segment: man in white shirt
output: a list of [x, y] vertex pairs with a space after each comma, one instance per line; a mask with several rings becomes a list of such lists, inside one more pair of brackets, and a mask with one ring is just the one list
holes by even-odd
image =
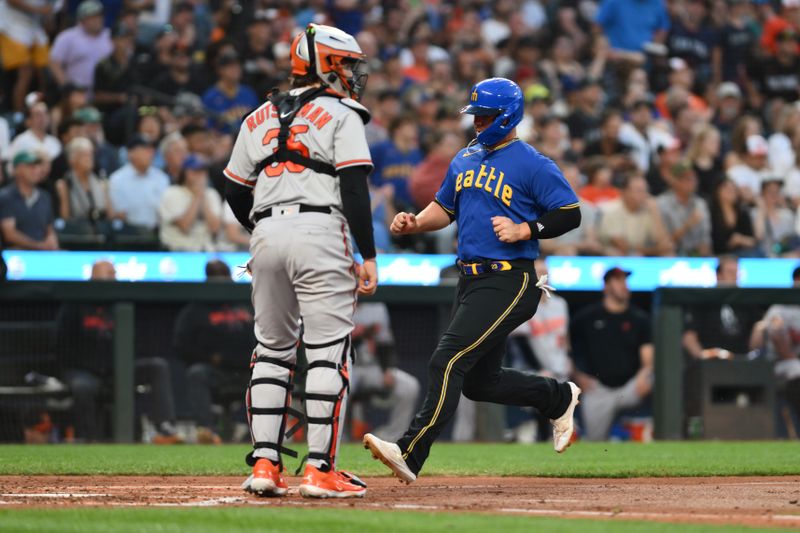
[[116, 213], [130, 225], [152, 230], [156, 228], [159, 222], [158, 211], [163, 193], [169, 187], [169, 179], [164, 172], [152, 166], [155, 150], [151, 142], [137, 135], [127, 145], [129, 162], [111, 175], [109, 189], [112, 205]]
[[27, 111], [26, 123], [27, 129], [14, 138], [8, 148], [7, 153], [3, 154], [3, 158], [11, 161], [17, 153], [24, 151], [34, 152], [51, 161], [60, 155], [62, 148], [60, 141], [55, 137], [47, 133], [50, 123], [50, 118], [47, 104], [43, 102], [36, 102]]

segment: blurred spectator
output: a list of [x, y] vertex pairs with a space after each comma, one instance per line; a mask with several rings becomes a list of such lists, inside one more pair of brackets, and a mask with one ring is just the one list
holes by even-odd
[[373, 185], [380, 187], [387, 185], [392, 187], [395, 206], [400, 210], [406, 210], [415, 204], [409, 190], [409, 180], [415, 166], [419, 164], [423, 158], [419, 145], [417, 125], [413, 117], [406, 114], [395, 119], [390, 125], [389, 129], [390, 139], [370, 147], [374, 168], [370, 178]]
[[41, 157], [47, 157], [47, 165], [61, 153], [61, 143], [53, 136], [48, 133], [50, 124], [49, 110], [47, 104], [43, 102], [38, 102], [27, 108], [25, 125], [28, 128], [13, 139], [6, 155], [6, 160], [11, 161], [16, 154], [22, 151], [36, 152]]
[[746, 153], [740, 163], [728, 168], [727, 175], [738, 187], [745, 203], [749, 205], [754, 205], [757, 197], [761, 191], [761, 184], [764, 179], [771, 176], [771, 172], [767, 165], [768, 146], [766, 141], [761, 135], [752, 135], [746, 138]]
[[610, 42], [612, 49], [612, 57], [617, 57], [642, 63], [644, 59], [643, 50], [648, 43], [664, 43], [667, 32], [670, 28], [670, 21], [663, 1], [657, 0], [604, 0], [601, 4], [596, 16], [596, 21], [600, 26]]
[[239, 56], [234, 52], [225, 52], [216, 58], [215, 65], [219, 79], [216, 84], [207, 90], [202, 96], [203, 104], [213, 114], [209, 124], [220, 132], [227, 134], [234, 134], [238, 129], [244, 116], [262, 103], [251, 88], [241, 84], [242, 70]]
[[119, 144], [124, 144], [124, 136], [129, 133], [132, 125], [134, 109], [133, 90], [140, 81], [136, 66], [133, 62], [135, 35], [131, 28], [118, 23], [114, 28], [112, 35], [112, 53], [99, 62], [94, 71], [94, 95], [93, 102], [105, 115], [104, 123], [107, 131], [112, 134], [112, 140]]
[[50, 21], [59, 7], [57, 3], [38, 0], [15, 0], [0, 3], [0, 61], [3, 71], [3, 78], [14, 79], [13, 86], [8, 86], [13, 109], [19, 113], [25, 110], [25, 96], [29, 90], [35, 71], [39, 70], [40, 88], [43, 88], [41, 71], [48, 66], [49, 57], [48, 38], [43, 24]]
[[557, 117], [551, 115], [547, 115], [542, 117], [536, 124], [537, 136], [538, 140], [534, 141], [535, 146], [539, 152], [548, 157], [558, 164], [562, 163], [566, 155], [568, 155], [574, 158], [571, 148], [569, 136], [569, 131], [565, 124]]
[[84, 128], [82, 133], [86, 136], [93, 142], [95, 150], [95, 168], [99, 176], [106, 178], [120, 167], [120, 159], [119, 150], [106, 139], [102, 123], [103, 118], [100, 112], [94, 107], [85, 107], [75, 112], [74, 119], [83, 124]]
[[[753, 84], [750, 94], [751, 105], [756, 108], [760, 107], [773, 99], [779, 99], [789, 103], [800, 99], [800, 43], [800, 29], [787, 28], [780, 31], [776, 36], [776, 50], [775, 55], [754, 64], [751, 74]], [[800, 12], [800, 7], [796, 8]]]
[[193, 66], [190, 50], [183, 46], [179, 45], [174, 45], [170, 51], [170, 59], [168, 65], [168, 69], [160, 74], [152, 82], [153, 89], [159, 93], [158, 98], [174, 97], [181, 92], [201, 93], [205, 88], [200, 79]]
[[[234, 399], [240, 399], [242, 390], [246, 388], [249, 380], [249, 358], [256, 344], [254, 329], [254, 318], [252, 308], [239, 302], [193, 302], [186, 305], [179, 313], [176, 319], [173, 337], [173, 344], [177, 357], [187, 365], [188, 393], [193, 411], [193, 420], [198, 425], [197, 440], [201, 443], [219, 443], [221, 439], [215, 430], [213, 407], [215, 403], [229, 404]], [[232, 284], [231, 272], [227, 264], [218, 260], [211, 260], [206, 265], [206, 282], [212, 284]], [[244, 415], [238, 422], [245, 423]]]
[[728, 0], [728, 13], [725, 26], [719, 30], [720, 44], [722, 51], [720, 64], [714, 65], [716, 81], [723, 81], [732, 82], [737, 85], [742, 85], [747, 77], [746, 67], [752, 60], [752, 49], [757, 38], [751, 26], [750, 5], [749, 0]]
[[[56, 316], [58, 347], [62, 366], [65, 370], [63, 377], [70, 389], [73, 399], [73, 414], [76, 440], [83, 442], [94, 442], [106, 436], [101, 431], [98, 409], [98, 403], [109, 393], [107, 385], [113, 382], [114, 359], [113, 354], [114, 321], [113, 312], [109, 305], [71, 302], [63, 305]], [[161, 357], [138, 358], [135, 362], [135, 382], [147, 391], [143, 412], [155, 427], [153, 434], [143, 434], [143, 440], [157, 444], [172, 444], [181, 442], [175, 431], [175, 410], [168, 363]], [[98, 282], [113, 282], [117, 278], [113, 263], [102, 260], [93, 264], [90, 280]]]
[[639, 175], [633, 174], [626, 178], [620, 199], [611, 203], [603, 210], [598, 231], [599, 238], [605, 249], [607, 255], [662, 256], [671, 254], [673, 250], [669, 237], [663, 225], [658, 207], [654, 199], [649, 195], [646, 180]]
[[654, 350], [651, 336], [650, 319], [647, 314], [630, 304], [630, 291], [627, 285], [627, 278], [631, 272], [614, 267], [603, 275], [604, 285], [602, 301], [583, 308], [573, 318], [570, 325], [570, 334], [575, 381], [583, 391], [581, 405], [584, 434], [587, 440], [597, 441], [606, 439], [615, 417], [623, 410], [639, 406], [652, 390]]
[[596, 157], [586, 161], [586, 171], [588, 183], [578, 190], [581, 199], [597, 208], [601, 208], [611, 202], [617, 200], [620, 196], [620, 190], [612, 184], [612, 180], [613, 174], [611, 169], [607, 166], [604, 158], [600, 157]]
[[[697, 359], [717, 358], [728, 359], [734, 354], [743, 355], [749, 351], [749, 337], [754, 324], [760, 317], [762, 312], [751, 305], [741, 305], [733, 306], [726, 304], [720, 306], [699, 306], [686, 312], [682, 345], [690, 356]], [[716, 272], [717, 287], [735, 287], [738, 283], [738, 259], [734, 256], [720, 256]]]
[[[796, 305], [775, 304], [769, 307], [764, 317], [755, 324], [751, 337], [751, 348], [757, 350], [763, 350], [770, 359], [775, 360], [775, 374], [778, 381], [778, 395], [794, 412], [794, 428], [798, 429], [800, 422], [800, 306]], [[792, 276], [792, 287], [796, 289], [800, 288], [800, 267], [794, 269]]]
[[164, 165], [162, 169], [167, 175], [173, 184], [177, 182], [185, 160], [189, 155], [188, 144], [179, 131], [176, 131], [164, 137], [161, 141], [158, 148]]
[[720, 133], [714, 126], [706, 124], [696, 131], [687, 150], [686, 157], [697, 177], [698, 185], [698, 193], [705, 199], [711, 199], [717, 183], [725, 177], [720, 156]]
[[714, 255], [732, 254], [739, 256], [757, 256], [762, 254], [757, 248], [757, 242], [755, 238], [750, 213], [741, 200], [738, 188], [730, 179], [725, 178], [717, 182], [711, 203], [712, 249]]
[[378, 92], [375, 104], [369, 107], [372, 112], [372, 119], [365, 127], [368, 144], [374, 145], [387, 140], [389, 138], [388, 127], [401, 113], [400, 98], [398, 93], [390, 89], [383, 89]]
[[62, 122], [74, 118], [74, 113], [78, 110], [88, 105], [88, 90], [84, 87], [76, 86], [69, 83], [61, 89], [61, 97], [57, 105], [52, 109], [50, 114], [51, 120], [51, 132], [56, 134], [60, 131]]
[[50, 55], [50, 70], [57, 85], [61, 87], [69, 83], [92, 89], [94, 85], [95, 68], [98, 63], [112, 52], [113, 48], [109, 30], [103, 27], [103, 4], [97, 0], [84, 0], [79, 6], [76, 14], [78, 23], [74, 26], [60, 33], [55, 39]]
[[751, 114], [744, 114], [736, 118], [730, 137], [730, 151], [725, 154], [724, 168], [728, 169], [745, 161], [748, 155], [748, 150], [747, 139], [752, 136], [761, 136], [762, 130], [762, 124], [760, 118]]
[[43, 161], [36, 152], [18, 151], [12, 160], [14, 180], [0, 190], [0, 231], [5, 248], [35, 250], [58, 250], [58, 242], [53, 225], [53, 210], [51, 195], [37, 186], [43, 181]]
[[690, 0], [677, 7], [678, 15], [674, 20], [666, 41], [670, 56], [682, 58], [696, 71], [698, 84], [703, 87], [712, 80], [712, 67], [720, 64], [722, 52], [717, 29], [712, 27], [712, 21], [708, 16], [706, 0]]
[[[602, 110], [603, 91], [599, 81], [587, 79], [578, 84], [575, 104], [567, 119], [567, 124], [571, 138], [573, 151], [582, 154], [586, 145], [594, 142], [600, 138], [600, 125]], [[624, 2], [628, 0], [620, 0]]]
[[84, 137], [77, 137], [68, 143], [65, 149], [69, 166], [69, 170], [62, 178], [57, 180], [55, 184], [58, 197], [59, 211], [59, 217], [65, 221], [80, 222], [93, 226], [102, 221], [114, 218], [114, 213], [111, 206], [108, 188], [108, 182], [99, 178], [94, 172], [94, 148], [90, 140]]
[[672, 241], [677, 255], [682, 256], [708, 256], [711, 251], [711, 222], [708, 207], [705, 201], [697, 195], [698, 180], [688, 161], [678, 162], [673, 172], [674, 180], [671, 185], [670, 190], [658, 196], [657, 202], [665, 227]]
[[775, 121], [774, 132], [768, 139], [768, 164], [776, 176], [786, 180], [789, 171], [795, 166], [798, 153], [793, 146], [793, 138], [800, 133], [800, 94], [797, 103], [782, 106]]
[[718, 87], [716, 93], [716, 100], [715, 107], [712, 119], [712, 124], [720, 131], [721, 148], [722, 152], [728, 152], [732, 146], [732, 136], [735, 124], [741, 116], [744, 103], [741, 90], [737, 85], [731, 82], [723, 82]]
[[209, 186], [207, 163], [197, 156], [191, 155], [185, 159], [177, 183], [168, 187], [161, 197], [159, 208], [160, 230], [160, 239], [162, 244], [172, 251], [214, 251], [214, 239], [220, 227], [220, 218], [222, 214], [222, 201], [217, 191]]
[[[600, 210], [592, 202], [581, 201], [580, 205], [581, 217], [581, 223], [579, 227], [557, 238], [540, 240], [540, 249], [543, 255], [603, 255], [603, 247], [597, 237], [597, 223]], [[580, 190], [581, 176], [577, 166], [573, 163], [566, 163], [561, 166], [562, 172], [569, 183], [576, 192]], [[542, 263], [541, 267], [546, 274], [546, 267]]]
[[678, 57], [669, 58], [669, 73], [667, 89], [656, 96], [655, 107], [662, 116], [670, 120], [676, 120], [676, 109], [686, 107], [704, 116], [708, 113], [708, 105], [702, 98], [694, 94], [695, 74], [693, 70], [685, 60]]
[[356, 402], [353, 411], [353, 426], [359, 426], [358, 422], [364, 423], [365, 417], [359, 402], [368, 402], [372, 406], [389, 410], [389, 416], [385, 424], [371, 431], [382, 438], [393, 441], [401, 437], [412, 420], [416, 409], [421, 385], [416, 378], [397, 367], [396, 348], [386, 304], [378, 302], [358, 303], [353, 319], [355, 326], [352, 335], [354, 349], [357, 353], [351, 384], [351, 402]]
[[583, 153], [584, 157], [602, 157], [607, 165], [615, 176], [621, 176], [623, 172], [634, 170], [634, 162], [630, 155], [633, 148], [620, 140], [620, 131], [623, 121], [621, 111], [613, 109], [607, 109], [602, 115], [600, 123], [600, 136], [597, 140], [587, 144]]
[[258, 12], [247, 24], [244, 37], [239, 45], [239, 54], [244, 60], [242, 65], [243, 71], [242, 82], [253, 88], [257, 96], [264, 98], [278, 82], [273, 50], [274, 38], [271, 28], [271, 18], [265, 13]]
[[424, 160], [414, 168], [409, 178], [409, 191], [415, 207], [420, 210], [424, 209], [434, 198], [435, 194], [440, 188], [453, 157], [464, 147], [464, 137], [458, 132], [445, 132], [436, 133], [432, 143], [432, 148]]
[[156, 228], [158, 224], [158, 209], [164, 192], [169, 185], [169, 178], [160, 170], [152, 166], [154, 155], [153, 143], [137, 135], [127, 145], [129, 162], [111, 175], [109, 179], [110, 183], [109, 187], [111, 202], [117, 217], [123, 220], [130, 225], [150, 230]]
[[[800, 31], [800, 1], [796, 0], [781, 0], [781, 6], [780, 15], [772, 17], [765, 22], [761, 36], [761, 44], [768, 53], [774, 55], [779, 52], [779, 35], [787, 29], [796, 31]], [[800, 42], [796, 45], [800, 50]]]
[[760, 200], [752, 212], [754, 232], [759, 248], [766, 257], [796, 257], [800, 251], [800, 238], [796, 232], [795, 223], [795, 212], [785, 207], [781, 192], [784, 181], [774, 178], [765, 178], [761, 184], [761, 195]]
[[653, 119], [653, 110], [651, 104], [646, 99], [639, 99], [632, 104], [628, 112], [628, 120], [619, 129], [619, 142], [630, 147], [630, 156], [640, 170], [647, 173], [656, 154], [657, 147], [671, 143], [671, 136], [664, 126], [656, 124]]

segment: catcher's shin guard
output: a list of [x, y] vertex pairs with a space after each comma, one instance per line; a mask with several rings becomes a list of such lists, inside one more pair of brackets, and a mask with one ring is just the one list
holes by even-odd
[[253, 353], [251, 362], [252, 374], [246, 397], [248, 421], [254, 450], [248, 455], [247, 462], [252, 467], [258, 458], [265, 458], [281, 464], [281, 452], [296, 458], [297, 453], [282, 446], [288, 416], [290, 412], [291, 390], [295, 369], [296, 345], [284, 348], [275, 348], [259, 345]]
[[336, 469], [336, 457], [341, 439], [346, 408], [346, 399], [349, 389], [349, 369], [352, 359], [352, 344], [349, 336], [324, 344], [306, 344], [306, 352], [309, 363], [306, 384], [305, 402], [308, 427], [308, 441], [309, 445], [308, 464], [324, 471]]

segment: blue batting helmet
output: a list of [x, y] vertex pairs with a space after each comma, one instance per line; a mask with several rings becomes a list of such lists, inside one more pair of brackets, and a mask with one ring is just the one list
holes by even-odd
[[503, 78], [491, 78], [482, 81], [473, 86], [470, 92], [470, 104], [461, 109], [461, 113], [477, 115], [498, 115], [491, 125], [477, 135], [477, 141], [482, 144], [491, 146], [499, 142], [518, 125], [523, 116], [524, 106], [523, 94], [519, 86], [513, 81]]

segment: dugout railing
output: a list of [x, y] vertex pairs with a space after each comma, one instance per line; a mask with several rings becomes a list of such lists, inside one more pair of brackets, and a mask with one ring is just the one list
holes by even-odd
[[654, 438], [664, 440], [677, 440], [687, 437], [687, 426], [685, 398], [687, 358], [682, 348], [686, 309], [727, 306], [756, 306], [764, 309], [773, 304], [800, 305], [800, 289], [743, 289], [732, 287], [728, 288], [658, 288], [653, 295], [653, 315], [655, 354], [654, 419]]
[[[135, 434], [135, 400], [134, 363], [136, 353], [137, 335], [147, 334], [136, 322], [136, 307], [149, 305], [182, 305], [191, 302], [250, 302], [251, 285], [221, 282], [191, 283], [55, 282], [38, 281], [34, 282], [13, 282], [0, 284], [0, 303], [6, 316], [14, 316], [14, 306], [40, 305], [54, 307], [67, 302], [76, 302], [111, 305], [113, 312], [114, 327], [113, 342], [113, 381], [108, 388], [112, 391], [112, 437], [115, 442], [133, 442]], [[416, 332], [404, 334], [399, 342], [409, 341], [421, 329], [419, 322], [424, 322], [423, 349], [411, 348], [415, 351], [430, 353], [431, 345], [446, 323], [453, 298], [453, 286], [382, 286], [376, 295], [368, 300], [384, 302], [392, 306], [407, 306], [407, 315], [417, 319]]]

